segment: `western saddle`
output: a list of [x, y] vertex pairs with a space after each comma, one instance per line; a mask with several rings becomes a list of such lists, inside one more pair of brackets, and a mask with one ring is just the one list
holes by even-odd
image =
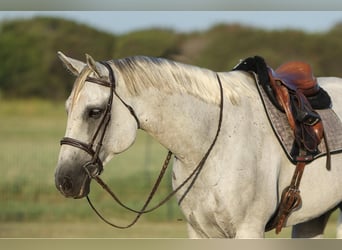
[[[245, 59], [232, 70], [237, 70], [252, 71], [257, 75], [258, 83], [262, 86], [272, 103], [280, 110], [285, 113], [294, 136], [294, 141], [291, 153], [294, 159], [296, 166], [290, 185], [283, 190], [280, 202], [276, 212], [266, 226], [266, 231], [276, 228], [276, 234], [280, 232], [290, 214], [301, 206], [301, 200], [299, 188], [300, 182], [304, 169], [305, 165], [313, 160], [315, 155], [319, 153], [318, 146], [325, 137], [322, 120], [319, 115], [313, 108], [320, 109], [331, 108], [331, 101], [329, 96], [319, 85], [312, 72], [310, 65], [304, 62], [296, 61], [285, 63], [275, 70], [269, 67], [261, 57], [257, 56]], [[330, 155], [327, 141], [325, 139], [325, 144], [327, 148], [327, 169], [330, 170]]]

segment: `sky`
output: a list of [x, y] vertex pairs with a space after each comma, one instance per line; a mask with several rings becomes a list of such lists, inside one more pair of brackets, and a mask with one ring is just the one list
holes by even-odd
[[236, 23], [268, 29], [286, 29], [284, 28], [298, 29], [310, 32], [323, 32], [329, 29], [338, 23], [342, 23], [342, 11], [0, 11], [0, 21], [5, 20], [10, 20], [18, 18], [31, 18], [37, 16], [51, 16], [64, 18], [86, 24], [101, 30], [116, 34], [121, 34], [140, 29], [144, 29], [153, 27], [168, 28], [181, 32], [186, 32], [206, 30], [216, 24], [221, 23]]
[[1, 0], [0, 5], [0, 10], [84, 10], [286, 10], [342, 10], [341, 0], [325, 0], [321, 1], [309, 0], [228, 0], [174, 0], [170, 1], [162, 0]]

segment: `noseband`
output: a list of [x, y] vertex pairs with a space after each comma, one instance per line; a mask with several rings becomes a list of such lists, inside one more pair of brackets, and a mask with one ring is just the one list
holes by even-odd
[[110, 65], [106, 62], [101, 62], [101, 64], [105, 66], [109, 72], [109, 81], [102, 79], [95, 78], [91, 77], [87, 77], [86, 81], [110, 88], [110, 93], [104, 113], [100, 122], [90, 142], [86, 143], [76, 139], [68, 137], [64, 137], [60, 142], [60, 145], [67, 145], [78, 148], [84, 151], [91, 156], [91, 160], [90, 160], [83, 165], [83, 167], [87, 173], [90, 178], [94, 178], [102, 173], [103, 169], [103, 164], [99, 156], [100, 151], [102, 147], [104, 138], [111, 118], [111, 113], [114, 93], [118, 98], [130, 112], [135, 119], [139, 129], [140, 124], [138, 119], [131, 106], [125, 103], [118, 95], [115, 89], [115, 80], [114, 73]]

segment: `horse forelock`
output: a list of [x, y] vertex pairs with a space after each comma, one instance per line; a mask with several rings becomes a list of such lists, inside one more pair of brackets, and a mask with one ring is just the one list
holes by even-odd
[[[148, 88], [154, 88], [171, 93], [186, 93], [201, 99], [204, 101], [218, 105], [220, 101], [216, 72], [206, 69], [177, 62], [165, 59], [159, 58], [140, 56], [135, 56], [122, 59], [114, 60], [113, 64], [120, 73], [126, 87], [131, 95], [138, 95]], [[225, 94], [233, 104], [237, 104], [239, 101], [239, 95], [241, 91], [237, 91], [234, 85], [226, 84], [223, 86]], [[239, 80], [237, 76], [235, 80]]]
[[72, 109], [77, 102], [79, 98], [81, 90], [82, 90], [85, 85], [86, 80], [92, 70], [89, 67], [85, 66], [75, 81], [71, 94], [69, 98], [71, 103], [71, 105], [70, 109]]

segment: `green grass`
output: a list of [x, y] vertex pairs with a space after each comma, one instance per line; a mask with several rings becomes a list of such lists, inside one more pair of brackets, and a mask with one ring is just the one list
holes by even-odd
[[[0, 238], [6, 237], [7, 238], [66, 238], [143, 238], [188, 238], [186, 228], [183, 222], [176, 221], [162, 222], [152, 222], [144, 220], [142, 222], [135, 225], [131, 228], [123, 230], [119, 229], [114, 229], [105, 224], [98, 222], [100, 221], [86, 222], [77, 221], [69, 222], [30, 222], [22, 223], [14, 222], [0, 223]], [[121, 220], [120, 223], [124, 224], [125, 222]]]
[[[55, 103], [39, 100], [18, 100], [10, 101], [0, 100], [0, 169], [1, 173], [0, 184], [0, 237], [66, 237], [64, 225], [71, 227], [71, 237], [99, 237], [99, 234], [93, 231], [79, 228], [96, 227], [108, 237], [113, 233], [115, 237], [186, 237], [186, 227], [181, 213], [174, 199], [162, 207], [148, 215], [143, 216], [142, 221], [137, 223], [137, 229], [119, 231], [111, 229], [99, 220], [88, 205], [85, 199], [80, 200], [66, 199], [56, 190], [54, 183], [54, 173], [60, 146], [59, 141], [63, 136], [66, 123], [66, 116], [63, 103]], [[166, 155], [166, 150], [144, 133], [139, 132], [136, 142], [133, 147], [123, 154], [117, 156], [106, 166], [102, 177], [120, 198], [130, 206], [138, 209], [141, 208], [157, 176]], [[134, 214], [127, 212], [115, 205], [109, 196], [96, 183], [92, 183], [90, 197], [103, 213], [114, 222], [126, 224], [134, 218]], [[171, 191], [170, 174], [168, 171], [154, 200], [154, 204]], [[337, 213], [335, 213], [328, 224], [326, 237], [331, 238], [335, 237], [335, 225]], [[276, 236], [273, 231], [265, 235], [268, 237], [288, 238], [290, 234], [290, 229], [284, 229], [281, 234]], [[157, 229], [151, 233], [152, 227]], [[50, 225], [50, 231], [45, 228]], [[45, 230], [38, 230], [41, 226]], [[165, 226], [168, 230], [161, 229]]]

